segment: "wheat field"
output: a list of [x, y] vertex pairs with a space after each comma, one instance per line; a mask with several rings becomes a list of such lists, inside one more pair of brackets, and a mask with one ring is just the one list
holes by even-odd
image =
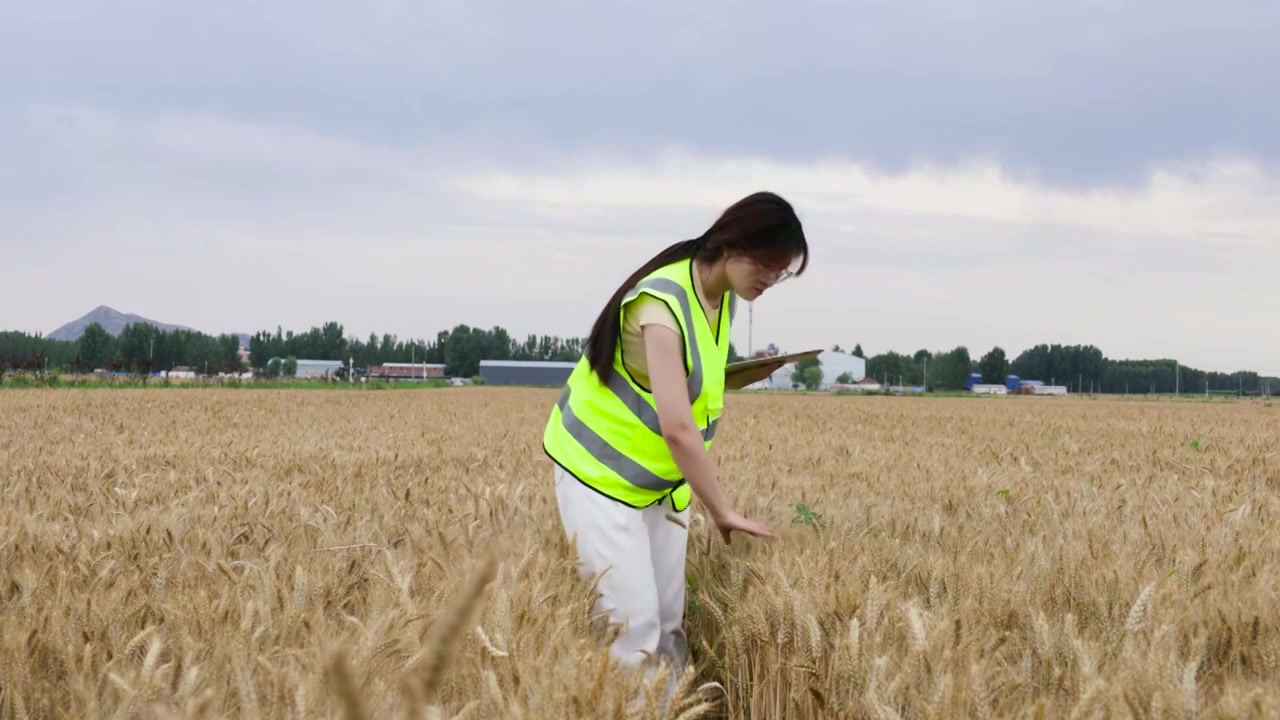
[[[474, 387], [431, 391], [147, 390], [0, 391], [0, 718], [616, 718], [645, 687], [608, 664], [600, 628], [591, 622], [592, 585], [575, 577], [571, 547], [561, 535], [541, 432], [555, 391]], [[1263, 403], [1132, 402], [1065, 398], [951, 399], [733, 395], [716, 444], [723, 488], [741, 510], [781, 531], [772, 543], [737, 536], [729, 547], [696, 511], [690, 529], [688, 634], [696, 659], [672, 706], [639, 716], [677, 718], [1274, 718], [1280, 710], [1280, 539], [1280, 409]]]

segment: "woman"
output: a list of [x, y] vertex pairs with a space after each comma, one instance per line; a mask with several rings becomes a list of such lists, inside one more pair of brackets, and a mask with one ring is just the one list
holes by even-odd
[[[737, 297], [753, 302], [769, 288], [806, 269], [809, 253], [802, 226], [791, 205], [775, 194], [760, 191], [736, 202], [700, 237], [671, 245], [634, 272], [613, 294], [594, 322], [583, 357], [567, 382], [544, 430], [544, 449], [553, 461], [556, 495], [565, 532], [576, 544], [584, 575], [602, 572], [595, 610], [624, 625], [610, 652], [622, 663], [635, 668], [655, 655], [671, 663], [677, 679], [686, 664], [687, 644], [683, 630], [688, 506], [695, 493], [727, 543], [735, 530], [766, 539], [777, 536], [773, 530], [736, 512], [722, 495], [709, 451], [722, 408], [731, 327]], [[761, 378], [734, 376], [728, 386], [739, 387]]]

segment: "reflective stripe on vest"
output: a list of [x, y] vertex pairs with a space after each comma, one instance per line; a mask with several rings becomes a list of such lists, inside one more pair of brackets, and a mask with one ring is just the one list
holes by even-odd
[[674, 489], [681, 482], [667, 480], [656, 475], [610, 445], [592, 429], [577, 417], [570, 404], [571, 389], [566, 385], [557, 404], [560, 409], [563, 426], [573, 438], [579, 442], [594, 458], [613, 470], [633, 485], [648, 490], [662, 491]]
[[[674, 281], [664, 278], [650, 278], [640, 282], [624, 296], [623, 304], [638, 298], [643, 289], [653, 289], [676, 297], [685, 324], [688, 348], [691, 363], [687, 386], [691, 402], [702, 393], [703, 371], [692, 309], [684, 288]], [[654, 412], [656, 417], [656, 411], [636, 393], [629, 383], [623, 380], [622, 385], [645, 407]], [[629, 401], [623, 397], [625, 403]]]
[[[576, 386], [590, 370], [584, 357], [565, 387], [556, 405], [560, 416], [557, 429], [550, 420], [546, 433], [552, 444], [572, 456], [569, 446], [561, 446], [556, 438], [560, 432], [567, 434], [592, 459], [635, 488], [645, 491], [637, 501], [649, 493], [659, 493], [655, 501], [680, 488], [684, 497], [688, 492], [684, 479], [673, 480], [662, 477], [613, 446], [575, 412], [571, 400]], [[688, 288], [669, 278], [650, 276], [640, 282], [626, 294], [624, 303], [634, 300], [645, 290], [653, 290], [674, 300], [681, 316], [688, 368], [687, 387], [691, 404], [697, 406], [702, 395], [705, 378], [698, 328], [689, 295], [693, 293], [692, 279]], [[604, 387], [637, 422], [660, 440], [662, 431], [656, 408], [629, 380], [619, 359], [615, 354], [615, 371]], [[700, 431], [707, 448], [715, 436], [719, 418], [708, 418], [707, 427]], [[736, 297], [730, 291], [727, 312], [730, 325], [736, 310]], [[731, 327], [719, 327], [720, 341], [726, 347]]]

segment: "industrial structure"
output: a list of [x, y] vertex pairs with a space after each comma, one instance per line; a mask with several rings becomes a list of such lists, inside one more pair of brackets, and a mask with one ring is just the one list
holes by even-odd
[[975, 394], [1009, 395], [1067, 395], [1067, 390], [1066, 386], [1048, 385], [1039, 380], [1024, 380], [1015, 375], [1007, 375], [1004, 384], [991, 384], [983, 383], [981, 373], [972, 373], [963, 385], [965, 389]]
[[480, 360], [479, 375], [487, 385], [507, 385], [557, 387], [564, 385], [578, 363], [572, 362], [496, 360]]
[[983, 383], [981, 373], [971, 373], [963, 385], [964, 389], [975, 394], [1005, 395], [1009, 393], [1010, 388], [1003, 384], [997, 384]]
[[1058, 385], [1047, 385], [1041, 380], [1024, 380], [1015, 375], [1007, 375], [1005, 385], [1009, 393], [1019, 395], [1067, 395], [1067, 387]]
[[409, 381], [418, 380], [441, 379], [445, 378], [445, 365], [436, 363], [383, 363], [379, 365], [371, 366], [368, 370], [368, 377], [372, 379], [389, 380], [404, 380]]
[[296, 378], [317, 378], [336, 375], [344, 366], [343, 360], [325, 360], [297, 359]]

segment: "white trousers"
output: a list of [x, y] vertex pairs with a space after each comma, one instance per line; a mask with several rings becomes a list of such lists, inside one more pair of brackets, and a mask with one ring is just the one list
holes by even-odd
[[[596, 614], [607, 612], [611, 621], [623, 625], [621, 634], [610, 648], [610, 654], [626, 667], [637, 668], [651, 655], [669, 663], [672, 673], [669, 687], [677, 682], [688, 661], [687, 639], [683, 629], [685, 602], [685, 571], [689, 510], [676, 514], [670, 499], [645, 509], [636, 509], [610, 499], [581, 483], [553, 462], [556, 494], [562, 523], [570, 543], [576, 538], [582, 576], [604, 572], [597, 587], [600, 596], [592, 610]], [[685, 528], [666, 518], [668, 512], [681, 519]], [[651, 677], [654, 668], [651, 664], [645, 674]]]

